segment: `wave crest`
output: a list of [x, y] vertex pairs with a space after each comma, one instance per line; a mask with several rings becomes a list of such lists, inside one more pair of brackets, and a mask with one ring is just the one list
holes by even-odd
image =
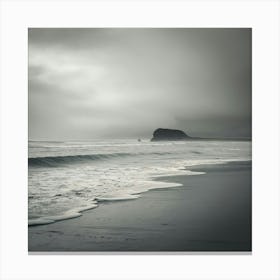
[[61, 165], [66, 165], [85, 162], [101, 160], [107, 160], [116, 158], [120, 158], [128, 156], [147, 155], [161, 155], [170, 154], [168, 153], [110, 153], [106, 154], [94, 154], [76, 155], [58, 156], [36, 157], [32, 158], [28, 158], [28, 163], [29, 167], [57, 167]]
[[131, 154], [125, 153], [115, 153], [111, 154], [101, 154], [83, 155], [79, 155], [59, 156], [53, 156], [43, 157], [29, 158], [28, 160], [28, 164], [29, 166], [38, 167], [56, 167], [60, 165], [64, 165], [68, 164], [79, 163], [98, 160], [106, 160], [106, 159], [122, 157], [130, 155]]

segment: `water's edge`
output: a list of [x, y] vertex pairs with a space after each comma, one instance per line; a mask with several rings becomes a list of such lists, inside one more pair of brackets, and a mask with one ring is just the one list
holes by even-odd
[[[212, 166], [222, 165], [224, 166], [228, 164], [235, 163], [244, 163], [253, 161], [251, 160], [225, 160], [222, 162], [211, 163], [203, 164], [199, 164], [191, 166], [186, 166], [184, 170], [186, 173], [184, 174], [160, 176], [155, 176], [147, 179], [151, 182], [151, 188], [136, 193], [132, 193], [125, 196], [119, 197], [115, 197], [95, 199], [92, 205], [84, 208], [80, 208], [74, 209], [67, 211], [60, 215], [43, 217], [42, 218], [34, 219], [29, 220], [28, 225], [30, 227], [44, 225], [53, 223], [65, 220], [77, 218], [83, 215], [82, 213], [93, 209], [98, 207], [98, 205], [110, 202], [118, 202], [127, 200], [131, 200], [141, 198], [141, 194], [151, 191], [166, 189], [171, 188], [182, 187], [183, 184], [176, 182], [171, 182], [170, 179], [175, 176], [195, 176], [207, 174], [207, 167]], [[161, 186], [157, 185], [152, 186], [153, 182], [157, 182], [161, 184]]]

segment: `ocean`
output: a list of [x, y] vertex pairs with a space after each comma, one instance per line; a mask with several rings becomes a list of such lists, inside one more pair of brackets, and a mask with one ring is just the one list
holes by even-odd
[[176, 187], [181, 185], [177, 183], [164, 182], [153, 178], [180, 175], [196, 176], [204, 173], [188, 170], [188, 167], [210, 164], [220, 164], [235, 161], [251, 161], [251, 141], [213, 140], [204, 140], [169, 142], [152, 142], [148, 139], [144, 139], [139, 142], [135, 139], [117, 139], [115, 140], [77, 141], [60, 142], [56, 141], [29, 141], [28, 176], [28, 221], [30, 226], [35, 225], [52, 223], [60, 220], [79, 217], [83, 211], [97, 207], [100, 202], [117, 200], [136, 199], [140, 197], [142, 193], [151, 189]]

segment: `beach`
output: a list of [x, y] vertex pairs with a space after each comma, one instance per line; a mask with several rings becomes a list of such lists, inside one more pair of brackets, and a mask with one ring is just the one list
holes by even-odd
[[182, 175], [157, 178], [156, 181], [178, 183], [182, 186], [150, 190], [141, 194], [140, 198], [131, 200], [109, 201], [99, 203], [97, 208], [83, 212], [80, 217], [37, 226], [28, 226], [28, 248], [30, 253], [54, 252], [152, 252], [251, 252], [251, 246], [251, 161], [238, 161], [223, 164], [203, 165], [187, 168], [192, 171], [205, 172], [205, 174], [189, 176]]

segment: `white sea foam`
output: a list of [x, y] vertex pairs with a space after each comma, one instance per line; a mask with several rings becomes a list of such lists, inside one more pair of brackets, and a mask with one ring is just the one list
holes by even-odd
[[251, 159], [251, 143], [238, 141], [203, 141], [169, 142], [157, 143], [145, 141], [139, 143], [134, 140], [115, 140], [113, 141], [83, 142], [37, 142], [33, 141], [29, 143], [29, 225], [34, 225], [50, 223], [60, 220], [78, 217], [85, 210], [97, 207], [100, 202], [117, 200], [136, 199], [140, 197], [142, 193], [151, 189], [177, 187], [178, 183], [161, 182], [153, 179], [161, 176], [194, 175], [204, 174], [201, 172], [195, 172], [187, 169], [196, 165], [214, 164]]
[[81, 216], [83, 211], [89, 210], [97, 207], [98, 206], [97, 203], [93, 203], [92, 205], [85, 207], [76, 208], [66, 211], [62, 214], [58, 214], [53, 216], [46, 216], [38, 218], [30, 219], [29, 220], [28, 224], [31, 225], [39, 225], [52, 223], [58, 221], [75, 218]]

